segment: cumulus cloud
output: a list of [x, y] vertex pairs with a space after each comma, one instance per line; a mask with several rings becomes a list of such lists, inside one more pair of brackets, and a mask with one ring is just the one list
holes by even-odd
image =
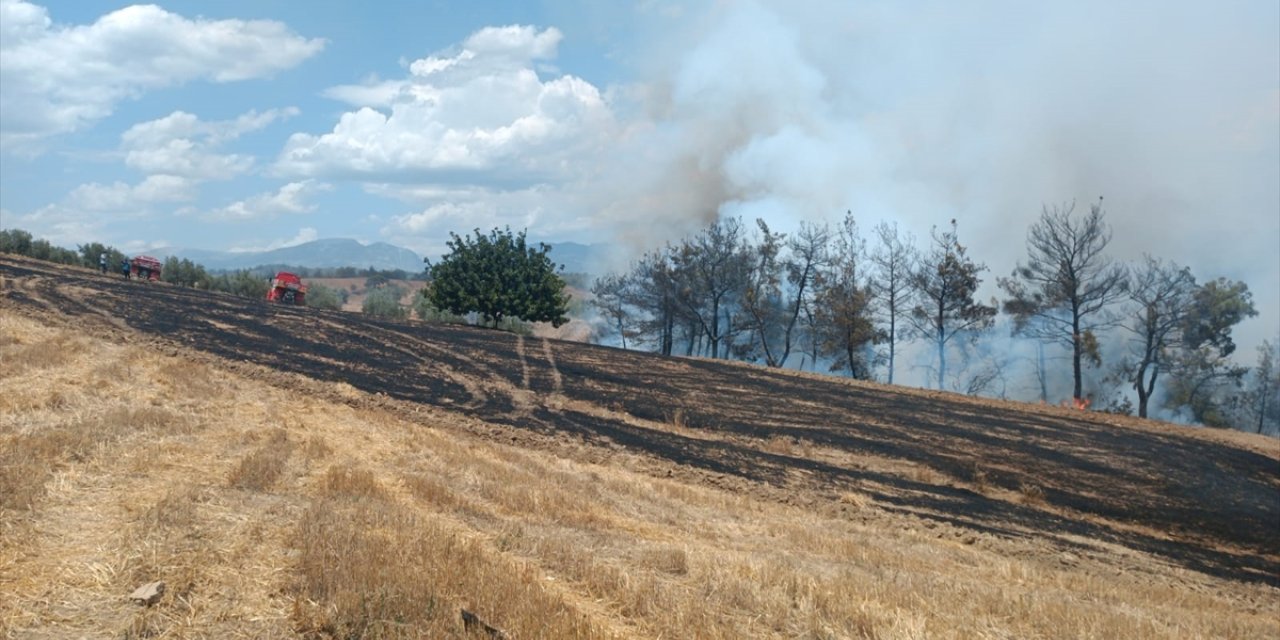
[[[274, 121], [296, 115], [297, 109], [289, 108], [261, 112], [251, 111], [231, 120], [206, 122], [191, 114], [179, 111], [162, 118], [137, 124], [122, 134], [120, 147], [126, 166], [148, 174], [138, 183], [119, 181], [109, 183], [91, 182], [79, 185], [58, 201], [24, 215], [13, 217], [20, 225], [60, 242], [79, 242], [101, 232], [104, 219], [123, 221], [168, 214], [193, 215], [199, 211], [195, 203], [202, 183], [211, 180], [226, 180], [245, 173], [253, 167], [253, 158], [245, 155], [215, 153], [219, 146], [244, 134], [264, 128]], [[236, 220], [311, 210], [302, 198], [329, 187], [306, 182], [287, 185], [277, 193], [266, 194], [235, 203], [209, 215], [214, 219]], [[179, 208], [166, 210], [165, 206], [186, 203]]]
[[323, 49], [324, 40], [301, 37], [282, 23], [268, 20], [229, 20], [189, 19], [152, 5], [134, 5], [106, 14], [90, 25], [55, 25], [46, 8], [21, 0], [0, 0], [0, 84], [5, 88], [0, 99], [0, 141], [5, 147], [79, 129], [112, 113], [116, 103], [152, 90], [196, 80], [227, 82], [266, 77], [294, 66]]
[[579, 185], [570, 184], [541, 184], [519, 189], [504, 189], [464, 186], [369, 184], [364, 189], [372, 194], [401, 201], [412, 207], [409, 212], [390, 216], [380, 229], [380, 234], [393, 242], [427, 255], [443, 253], [450, 232], [466, 235], [477, 229], [484, 231], [497, 227], [527, 229], [535, 240], [548, 239], [558, 241], [591, 241], [594, 223], [590, 200], [583, 198]]
[[146, 173], [164, 172], [196, 180], [224, 180], [246, 172], [253, 166], [254, 158], [246, 155], [213, 153], [219, 146], [244, 134], [264, 128], [276, 120], [289, 118], [297, 114], [299, 110], [291, 107], [260, 112], [251, 111], [233, 120], [206, 122], [189, 113], [178, 111], [159, 119], [136, 124], [122, 134], [122, 148], [127, 166]]
[[507, 182], [525, 185], [564, 175], [567, 165], [593, 149], [612, 124], [612, 114], [598, 88], [579, 78], [568, 75], [543, 80], [535, 66], [554, 57], [562, 34], [552, 27], [541, 31], [529, 26], [489, 27], [474, 33], [460, 47], [411, 62], [406, 78], [330, 88], [326, 95], [358, 105], [359, 109], [343, 114], [331, 132], [320, 135], [300, 133], [290, 137], [275, 166], [284, 175], [315, 177], [355, 177], [374, 181], [412, 177], [423, 182]]
[[70, 193], [66, 199], [66, 206], [72, 209], [94, 212], [123, 212], [153, 204], [189, 201], [195, 197], [195, 186], [187, 177], [164, 174], [155, 174], [147, 177], [136, 185], [132, 185], [118, 181], [110, 184], [90, 183], [79, 186]]
[[107, 184], [95, 182], [83, 184], [75, 188], [63, 199], [22, 215], [4, 215], [5, 223], [16, 222], [13, 226], [27, 230], [54, 243], [66, 246], [102, 236], [109, 223], [140, 219], [157, 215], [167, 206], [192, 200], [195, 196], [195, 185], [184, 177], [159, 174], [150, 176], [135, 185], [119, 181]]
[[318, 206], [309, 200], [321, 193], [332, 190], [332, 185], [314, 180], [304, 180], [285, 184], [274, 192], [262, 193], [209, 212], [205, 217], [212, 220], [237, 221], [268, 219], [284, 214], [303, 214], [315, 211]]

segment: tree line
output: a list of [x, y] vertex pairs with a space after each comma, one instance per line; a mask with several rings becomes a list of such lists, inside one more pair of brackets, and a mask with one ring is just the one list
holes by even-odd
[[[170, 256], [162, 263], [161, 279], [176, 285], [221, 292], [255, 299], [265, 298], [273, 274], [285, 269], [305, 278], [365, 278], [362, 313], [390, 319], [406, 319], [412, 309], [419, 319], [434, 322], [468, 323], [473, 316], [494, 328], [528, 333], [526, 322], [549, 322], [558, 327], [568, 320], [569, 298], [564, 292], [565, 283], [548, 256], [549, 245], [528, 243], [524, 230], [517, 233], [507, 229], [495, 229], [485, 235], [477, 229], [473, 237], [451, 234], [450, 253], [434, 264], [427, 260], [424, 272], [413, 274], [403, 270], [360, 269], [355, 267], [313, 268], [272, 265], [236, 270], [210, 270], [188, 259]], [[126, 255], [118, 249], [95, 242], [79, 245], [76, 251], [57, 247], [22, 230], [0, 230], [0, 251], [89, 268], [97, 268], [100, 255], [107, 254], [109, 268], [117, 272]], [[350, 299], [347, 291], [308, 281], [307, 305], [314, 308], [339, 309]], [[407, 291], [392, 281], [427, 279], [429, 283], [408, 307], [400, 303]]]
[[[258, 267], [251, 269], [212, 271], [188, 259], [169, 256], [163, 261], [161, 280], [177, 285], [220, 292], [251, 298], [265, 299], [271, 276], [278, 270], [273, 267]], [[128, 257], [124, 252], [112, 246], [95, 241], [79, 245], [74, 250], [56, 246], [44, 239], [35, 239], [30, 232], [18, 229], [0, 230], [0, 251], [58, 263], [95, 269], [99, 267], [101, 256], [106, 254], [109, 273], [118, 274]], [[308, 284], [307, 302], [309, 306], [328, 309], [340, 309], [347, 297], [347, 293], [319, 283]], [[353, 272], [361, 273], [377, 271], [352, 269]]]
[[[825, 368], [856, 378], [894, 382], [900, 375], [902, 346], [913, 342], [930, 353], [926, 366], [932, 387], [1003, 397], [1012, 366], [993, 330], [999, 326], [1036, 346], [1031, 365], [1041, 401], [1050, 401], [1051, 360], [1066, 352], [1074, 404], [1148, 417], [1155, 403], [1175, 416], [1207, 425], [1280, 433], [1280, 342], [1263, 342], [1254, 368], [1235, 364], [1232, 328], [1257, 313], [1246, 283], [1220, 278], [1199, 282], [1188, 268], [1147, 255], [1136, 264], [1119, 264], [1106, 254], [1111, 235], [1100, 200], [1078, 215], [1074, 203], [1045, 208], [1027, 232], [1027, 254], [1009, 276], [995, 279], [1004, 301], [977, 299], [987, 266], [970, 257], [955, 220], [933, 231], [923, 247], [896, 226], [881, 222], [872, 230], [870, 247], [850, 212], [837, 225], [802, 223], [794, 234], [775, 233], [761, 220], [752, 229], [736, 218], [725, 218], [680, 241], [646, 253], [627, 273], [599, 277], [591, 287], [595, 306], [623, 344], [663, 353], [739, 359], [774, 367]], [[450, 253], [426, 270], [428, 285], [411, 305], [419, 319], [465, 323], [471, 316], [506, 330], [525, 330], [523, 322], [566, 323], [570, 300], [547, 245], [527, 243], [524, 231], [496, 230], [464, 237], [451, 234]], [[270, 276], [251, 269], [213, 274], [188, 260], [169, 257], [161, 274], [169, 283], [264, 298]], [[71, 252], [17, 230], [0, 232], [0, 250], [93, 268], [101, 252], [123, 260], [118, 250], [91, 242]], [[390, 318], [407, 318], [409, 309], [385, 272], [350, 270], [368, 274], [364, 312]], [[316, 283], [308, 290], [308, 303], [319, 308], [341, 308], [347, 294]]]
[[893, 224], [879, 223], [865, 239], [851, 212], [834, 225], [803, 222], [793, 234], [776, 233], [762, 220], [751, 227], [738, 218], [724, 218], [683, 239], [644, 254], [627, 272], [599, 277], [592, 286], [595, 306], [624, 348], [645, 348], [661, 353], [738, 359], [774, 367], [825, 368], [859, 379], [901, 381], [903, 346], [909, 342], [926, 372], [930, 387], [1001, 396], [1013, 368], [1004, 352], [1014, 338], [1034, 347], [1036, 355], [1023, 369], [1033, 374], [1042, 401], [1052, 401], [1050, 383], [1053, 372], [1070, 379], [1073, 404], [1148, 417], [1157, 409], [1204, 425], [1280, 433], [1280, 371], [1276, 341], [1262, 344], [1254, 368], [1235, 364], [1232, 328], [1257, 313], [1246, 283], [1220, 278], [1199, 281], [1186, 267], [1147, 255], [1135, 264], [1123, 264], [1107, 255], [1111, 234], [1101, 199], [1080, 212], [1073, 203], [1046, 207], [1027, 231], [1026, 254], [1009, 276], [994, 280], [1002, 299], [981, 300], [977, 294], [989, 268], [969, 254], [956, 221], [934, 230], [922, 244]]

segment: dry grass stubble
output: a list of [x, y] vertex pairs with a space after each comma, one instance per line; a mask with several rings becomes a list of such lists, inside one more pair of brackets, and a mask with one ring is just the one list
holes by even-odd
[[[0, 376], [0, 437], [7, 452], [15, 442], [58, 469], [35, 485], [21, 508], [0, 510], [0, 621], [20, 637], [464, 637], [457, 610], [464, 606], [518, 638], [554, 637], [1073, 638], [1277, 637], [1280, 633], [1280, 599], [1272, 588], [1222, 581], [1087, 539], [1069, 560], [1038, 540], [995, 538], [884, 511], [862, 493], [847, 492], [837, 498], [859, 514], [853, 521], [636, 471], [623, 453], [597, 465], [470, 437], [435, 413], [425, 423], [295, 395], [211, 367], [87, 339], [77, 356], [52, 366], [25, 364], [22, 378]], [[0, 350], [72, 338], [0, 311]], [[165, 579], [172, 591], [152, 609], [137, 609], [121, 600], [140, 580]], [[129, 386], [102, 372], [105, 358], [148, 375], [154, 384]], [[801, 455], [804, 443], [780, 441], [761, 445]], [[83, 434], [74, 428], [110, 417], [114, 426]]]

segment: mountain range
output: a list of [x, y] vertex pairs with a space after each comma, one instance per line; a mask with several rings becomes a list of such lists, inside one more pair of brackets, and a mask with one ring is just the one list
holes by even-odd
[[[158, 249], [152, 252], [162, 257], [173, 256], [187, 259], [213, 270], [245, 269], [266, 265], [285, 265], [297, 267], [322, 268], [350, 267], [417, 272], [426, 268], [422, 256], [409, 249], [382, 242], [365, 244], [350, 238], [331, 238], [312, 241], [292, 246], [264, 251], [235, 252], [197, 249], [173, 248]], [[552, 261], [564, 266], [564, 273], [589, 273], [594, 271], [593, 263], [602, 250], [604, 245], [589, 245], [570, 242], [550, 243]]]

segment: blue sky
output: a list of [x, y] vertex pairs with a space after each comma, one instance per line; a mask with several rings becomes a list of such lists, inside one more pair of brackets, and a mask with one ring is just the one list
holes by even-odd
[[65, 245], [97, 240], [124, 248], [261, 249], [330, 236], [392, 242], [428, 254], [439, 252], [449, 233], [509, 224], [539, 239], [616, 243], [619, 259], [691, 231], [722, 214], [761, 218], [786, 231], [801, 220], [832, 221], [852, 209], [866, 230], [881, 220], [896, 221], [919, 237], [955, 217], [972, 254], [992, 267], [989, 280], [1008, 273], [1025, 253], [1025, 232], [1044, 206], [1105, 199], [1117, 259], [1135, 260], [1145, 253], [1190, 266], [1198, 276], [1244, 278], [1265, 314], [1246, 330], [1257, 339], [1280, 332], [1280, 9], [1276, 2], [949, 2], [702, 0], [488, 2], [180, 1], [140, 7], [116, 2], [0, 2], [0, 226], [22, 228]]

